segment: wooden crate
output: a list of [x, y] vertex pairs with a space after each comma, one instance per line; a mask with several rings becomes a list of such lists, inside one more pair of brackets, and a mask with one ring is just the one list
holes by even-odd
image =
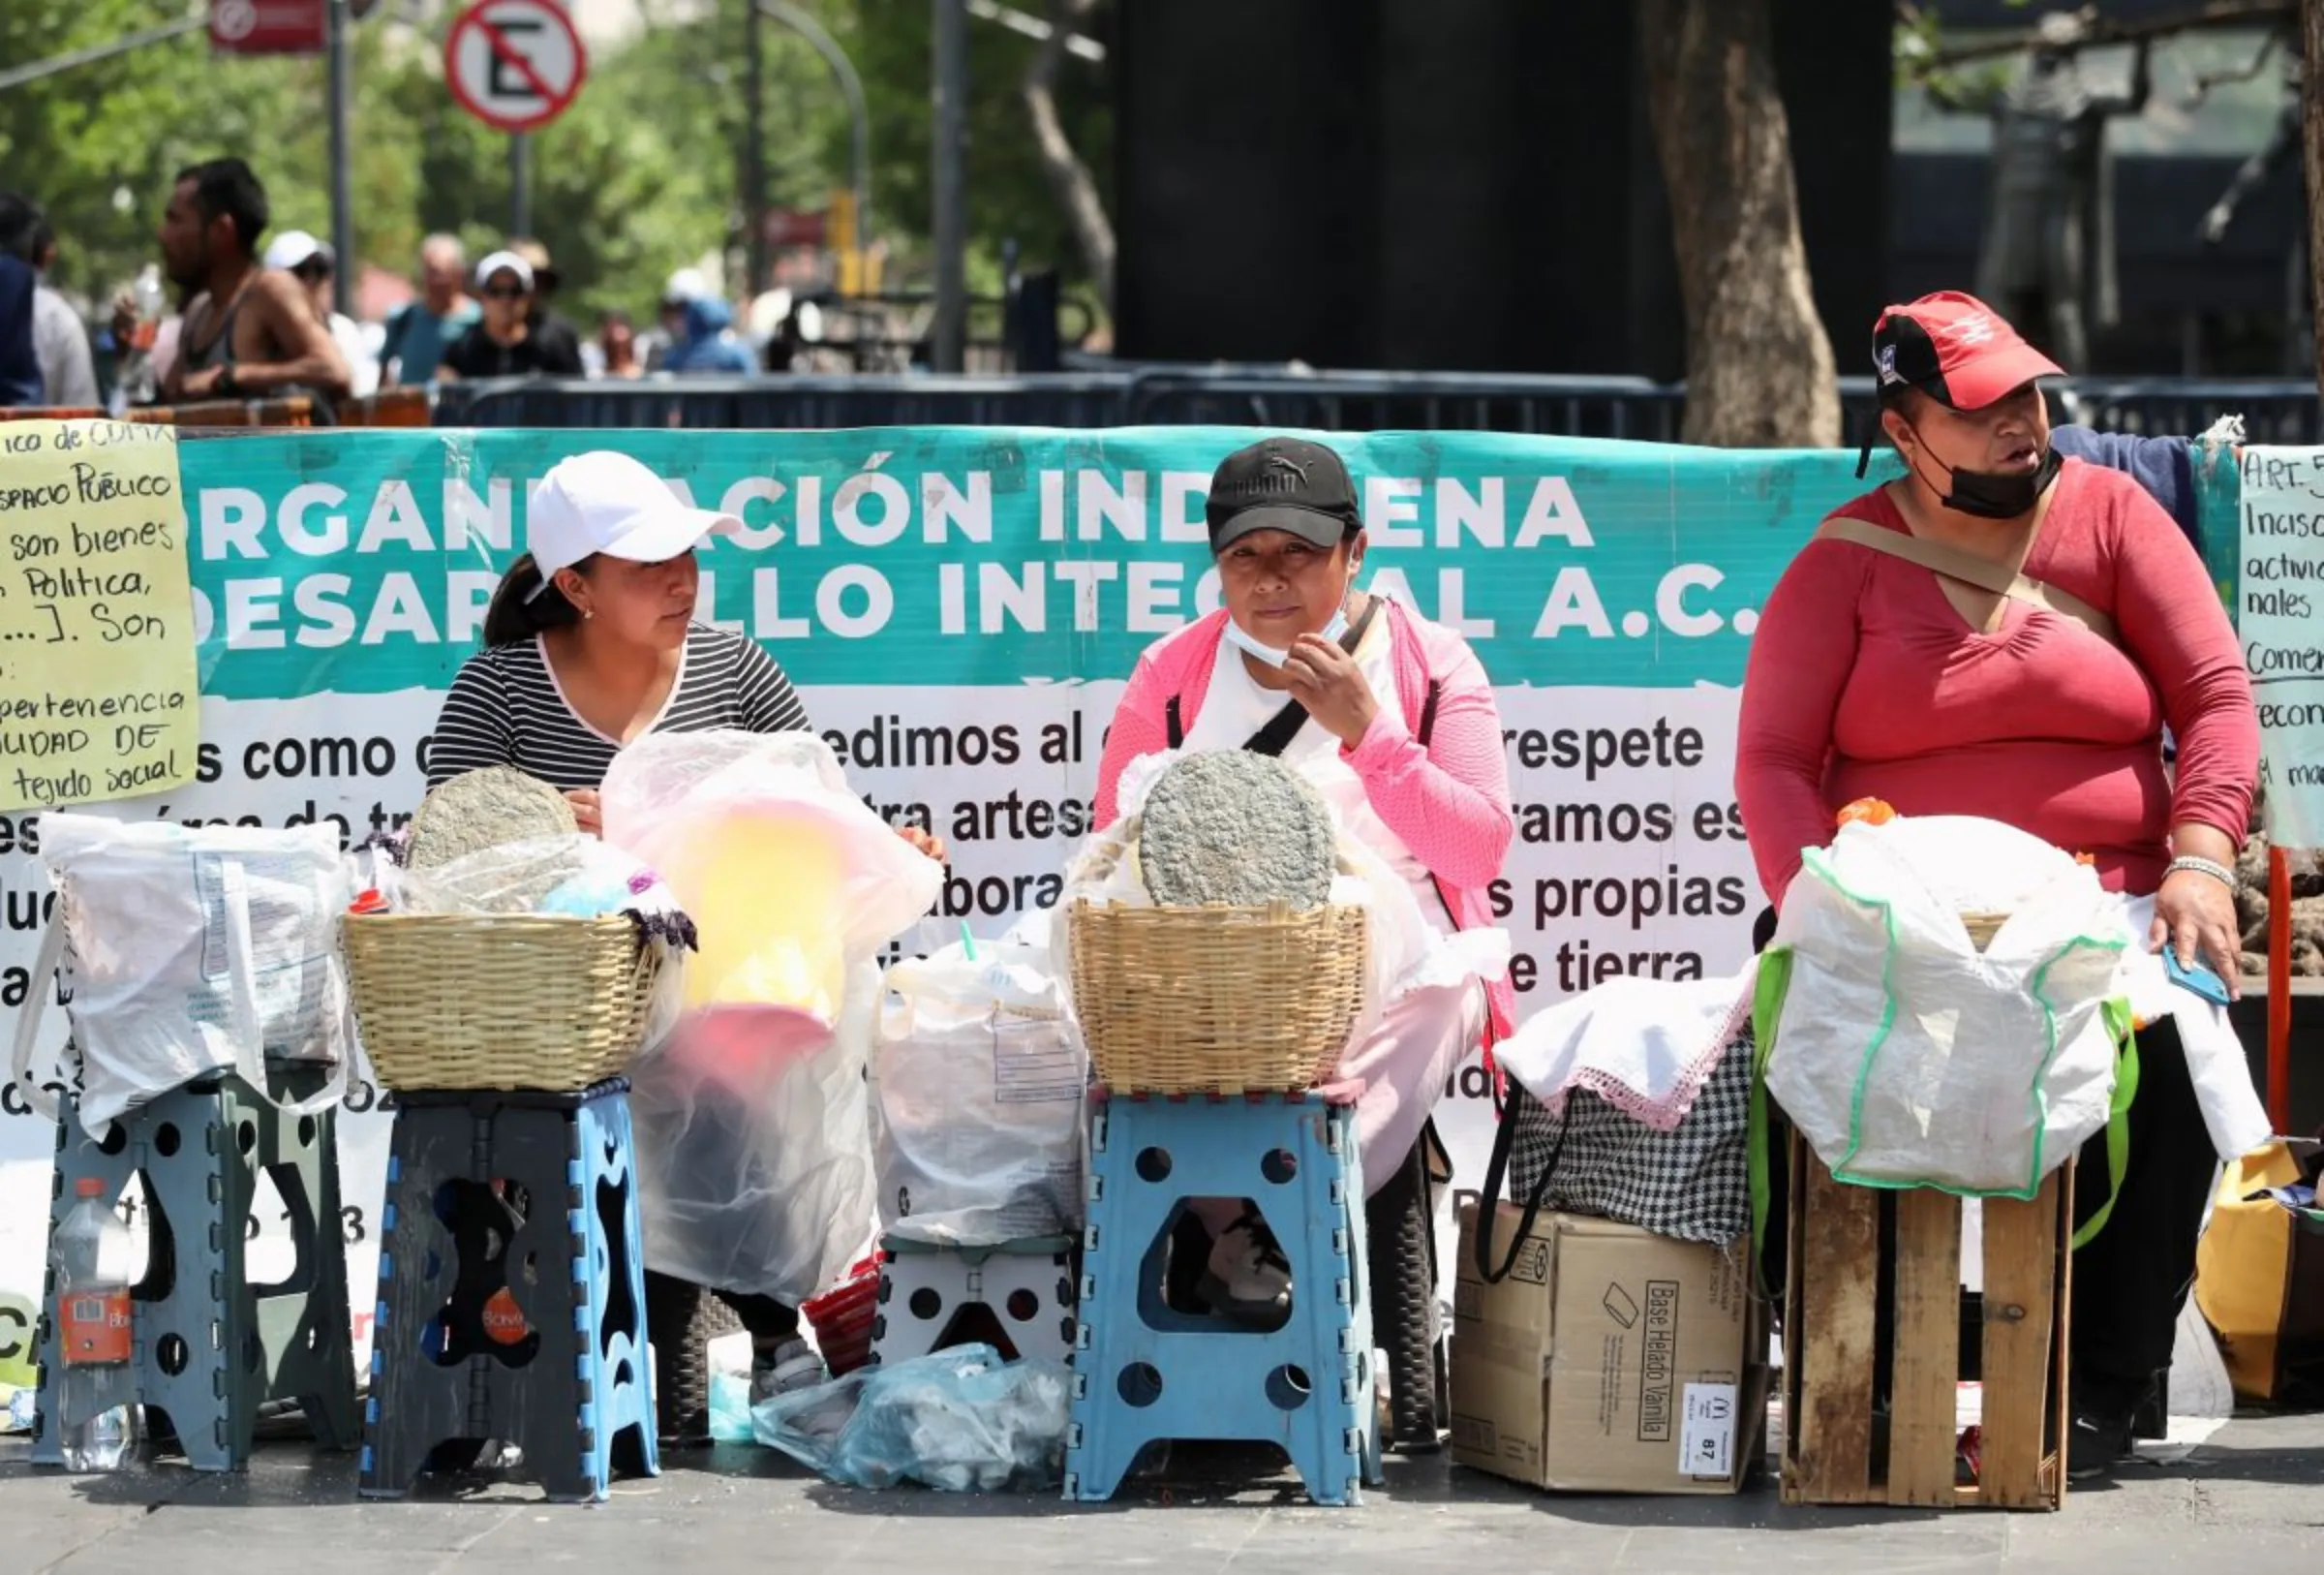
[[[1962, 1374], [1960, 1273], [1962, 1203], [1930, 1189], [1892, 1192], [1842, 1184], [1796, 1139], [1791, 1152], [1785, 1335], [1783, 1498], [1787, 1503], [2059, 1509], [2064, 1498], [2073, 1179], [2071, 1162], [2051, 1176], [2033, 1202], [1988, 1200], [1982, 1210], [1981, 1463], [1976, 1485], [1956, 1484], [1956, 1398]], [[1882, 1354], [1888, 1357], [1883, 1450], [1875, 1385]], [[1893, 1250], [1883, 1251], [1882, 1215], [1894, 1218]]]

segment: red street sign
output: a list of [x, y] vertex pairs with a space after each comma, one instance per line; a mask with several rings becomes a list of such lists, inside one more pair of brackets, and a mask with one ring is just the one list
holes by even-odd
[[210, 0], [209, 34], [214, 52], [242, 55], [321, 54], [326, 49], [328, 0]]
[[531, 131], [551, 122], [570, 105], [582, 85], [587, 67], [585, 47], [561, 6], [550, 0], [479, 0], [453, 24], [445, 44], [445, 76], [456, 103], [489, 126], [511, 133]]
[[776, 247], [819, 247], [825, 244], [828, 226], [825, 213], [785, 209], [772, 209], [766, 212], [764, 233], [767, 244]]

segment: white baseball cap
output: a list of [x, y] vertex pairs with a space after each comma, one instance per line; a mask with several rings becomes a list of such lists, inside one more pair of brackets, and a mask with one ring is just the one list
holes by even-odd
[[263, 266], [270, 270], [291, 271], [320, 255], [326, 263], [334, 261], [330, 247], [311, 233], [303, 231], [289, 231], [278, 235], [266, 248], [263, 258]]
[[743, 522], [729, 513], [686, 507], [649, 467], [627, 454], [600, 450], [570, 456], [551, 468], [530, 499], [526, 539], [541, 576], [540, 595], [556, 572], [598, 553], [638, 563], [661, 563], [693, 549], [709, 537], [740, 531]]
[[513, 273], [526, 293], [531, 293], [535, 286], [535, 270], [525, 259], [513, 251], [502, 250], [490, 254], [477, 264], [474, 276], [475, 287], [480, 291], [487, 287], [494, 276], [502, 272]]

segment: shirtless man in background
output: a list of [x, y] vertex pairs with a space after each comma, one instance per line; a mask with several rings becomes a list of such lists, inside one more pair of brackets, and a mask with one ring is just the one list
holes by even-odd
[[197, 292], [185, 308], [177, 354], [162, 388], [168, 403], [312, 393], [333, 402], [348, 396], [352, 372], [293, 276], [261, 268], [256, 248], [270, 217], [265, 189], [244, 161], [229, 157], [181, 170], [158, 233], [167, 274], [181, 289]]

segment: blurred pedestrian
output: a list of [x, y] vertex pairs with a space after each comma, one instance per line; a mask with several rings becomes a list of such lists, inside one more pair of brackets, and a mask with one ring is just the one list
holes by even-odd
[[[725, 301], [711, 293], [703, 277], [695, 270], [684, 270], [673, 279], [662, 307], [662, 325], [673, 333], [671, 342], [661, 360], [661, 369], [672, 373], [744, 375], [756, 369], [749, 349], [732, 327], [734, 314]], [[676, 294], [680, 290], [692, 290], [692, 294]]]
[[359, 324], [335, 309], [333, 297], [335, 256], [330, 246], [305, 231], [290, 231], [276, 237], [265, 250], [265, 267], [289, 273], [296, 280], [350, 367], [352, 394], [363, 398], [377, 391], [381, 377], [380, 361], [370, 352]]
[[43, 384], [42, 402], [49, 407], [98, 409], [100, 398], [89, 334], [80, 315], [45, 281], [58, 251], [56, 237], [41, 207], [16, 192], [0, 193], [0, 251], [24, 262], [36, 275], [33, 301], [33, 338]]
[[593, 370], [595, 375], [617, 379], [634, 379], [641, 376], [644, 369], [638, 351], [638, 337], [629, 317], [625, 311], [615, 310], [606, 314], [602, 321], [596, 344], [599, 365]]
[[352, 371], [294, 279], [261, 267], [257, 247], [271, 214], [264, 186], [242, 159], [225, 158], [188, 168], [179, 174], [158, 233], [166, 269], [173, 283], [198, 292], [187, 305], [176, 355], [164, 380], [163, 398], [169, 403], [303, 394], [327, 404], [349, 395]]
[[687, 306], [691, 300], [711, 293], [705, 274], [698, 268], [688, 267], [676, 270], [667, 281], [658, 305], [655, 324], [640, 335], [640, 354], [648, 374], [665, 370], [665, 360], [672, 349], [687, 337]]
[[46, 395], [35, 345], [34, 300], [40, 278], [30, 264], [14, 256], [0, 253], [0, 407], [13, 408], [41, 405]]
[[447, 348], [479, 320], [481, 308], [466, 292], [468, 278], [465, 249], [457, 236], [442, 233], [429, 236], [419, 250], [419, 296], [399, 308], [389, 317], [381, 355], [383, 385], [423, 385], [432, 381]]
[[533, 305], [528, 321], [531, 333], [542, 343], [544, 356], [561, 365], [567, 362], [586, 371], [581, 336], [576, 326], [555, 307], [554, 302], [563, 281], [543, 242], [528, 237], [511, 240], [505, 249], [526, 262], [533, 268], [535, 287]]
[[476, 267], [475, 286], [483, 304], [483, 317], [446, 350], [436, 374], [440, 380], [473, 380], [541, 375], [578, 377], [584, 372], [576, 347], [534, 333], [531, 319], [535, 303], [535, 278], [530, 262], [510, 251], [500, 251], [489, 256]]

